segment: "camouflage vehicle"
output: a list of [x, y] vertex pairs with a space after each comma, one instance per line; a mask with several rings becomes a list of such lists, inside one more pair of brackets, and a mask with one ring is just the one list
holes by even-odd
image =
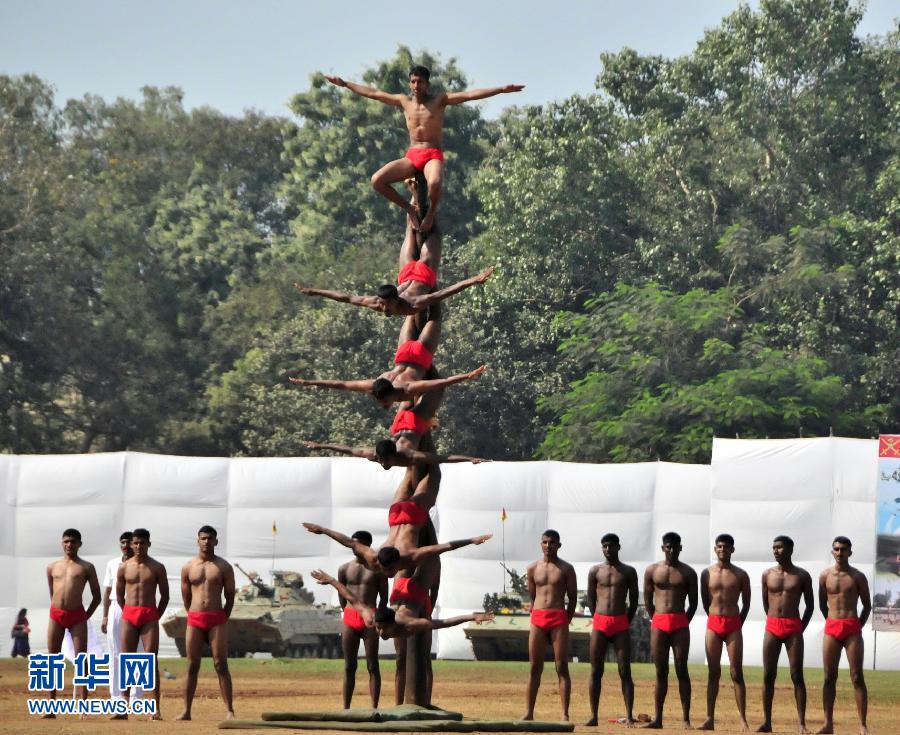
[[[528, 639], [530, 628], [530, 603], [525, 576], [503, 566], [510, 578], [511, 591], [486, 594], [483, 602], [484, 610], [495, 613], [494, 620], [480, 625], [470, 624], [463, 631], [472, 644], [476, 660], [528, 660]], [[649, 633], [649, 619], [643, 607], [639, 607], [631, 626], [632, 662], [650, 662]], [[576, 615], [569, 627], [570, 657], [583, 662], [589, 660], [589, 644], [592, 627], [590, 617]], [[583, 608], [585, 601], [585, 592], [579, 591], [579, 608]], [[607, 660], [614, 661], [614, 650], [610, 646], [607, 653]], [[545, 658], [552, 661], [552, 651], [548, 645]]]
[[[258, 652], [267, 652], [276, 657], [306, 657], [341, 658], [341, 609], [314, 604], [314, 595], [305, 588], [301, 573], [286, 571], [272, 571], [272, 585], [265, 584], [255, 572], [245, 572], [239, 565], [235, 565], [251, 582], [237, 590], [235, 603], [228, 625], [230, 657], [241, 657]], [[180, 655], [185, 656], [186, 612], [182, 610], [162, 623], [165, 632], [174, 639]]]

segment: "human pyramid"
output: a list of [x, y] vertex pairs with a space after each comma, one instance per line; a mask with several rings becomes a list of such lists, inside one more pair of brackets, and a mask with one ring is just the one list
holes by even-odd
[[[411, 145], [404, 157], [386, 164], [372, 178], [373, 188], [407, 213], [406, 232], [400, 252], [397, 285], [382, 285], [373, 297], [294, 285], [300, 292], [404, 317], [392, 368], [373, 380], [316, 380], [291, 377], [293, 384], [370, 393], [385, 410], [400, 403], [390, 428], [390, 438], [379, 441], [373, 448], [308, 442], [306, 446], [368, 459], [385, 467], [406, 467], [388, 512], [389, 534], [379, 550], [371, 548], [371, 534], [361, 530], [349, 536], [313, 523], [302, 524], [312, 533], [324, 534], [353, 551], [356, 560], [341, 567], [336, 578], [319, 569], [312, 573], [317, 582], [335, 587], [345, 604], [343, 647], [349, 665], [344, 680], [344, 707], [349, 707], [353, 691], [357, 649], [361, 640], [365, 643], [373, 705], [377, 707], [380, 690], [377, 655], [379, 638], [395, 638], [398, 658], [397, 703], [431, 704], [430, 648], [432, 630], [471, 622], [482, 623], [493, 615], [481, 612], [441, 620], [431, 617], [440, 583], [440, 554], [465, 546], [482, 544], [491, 538], [490, 534], [439, 544], [428, 513], [435, 504], [440, 487], [442, 462], [484, 462], [478, 457], [437, 453], [430, 431], [447, 387], [482, 375], [486, 366], [442, 379], [432, 362], [441, 337], [441, 301], [490, 278], [493, 268], [441, 289], [436, 289], [441, 256], [441, 234], [435, 217], [442, 194], [443, 168], [443, 118], [447, 106], [523, 89], [521, 85], [448, 93], [430, 93], [430, 70], [413, 65], [409, 75], [411, 95], [392, 94], [334, 77], [326, 77], [331, 83], [383, 103], [404, 109]], [[406, 662], [414, 658], [408, 639], [414, 640], [419, 664], [410, 664], [410, 686], [406, 687]], [[405, 181], [412, 194], [408, 202], [392, 185]], [[387, 596], [387, 578], [393, 578], [393, 588]]]

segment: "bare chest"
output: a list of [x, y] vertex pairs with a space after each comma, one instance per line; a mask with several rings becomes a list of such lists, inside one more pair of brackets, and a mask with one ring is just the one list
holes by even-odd
[[207, 584], [222, 584], [223, 576], [221, 571], [215, 563], [211, 562], [201, 562], [191, 566], [188, 573], [188, 578], [191, 585], [196, 586]]
[[686, 575], [677, 567], [663, 565], [659, 565], [653, 570], [652, 579], [655, 587], [660, 590], [670, 590], [682, 588], [686, 587]]

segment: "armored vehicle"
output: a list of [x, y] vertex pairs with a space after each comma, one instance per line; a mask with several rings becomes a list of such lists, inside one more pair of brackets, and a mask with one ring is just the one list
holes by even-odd
[[[235, 565], [251, 582], [239, 589], [228, 625], [230, 657], [241, 657], [257, 652], [267, 652], [276, 657], [308, 657], [341, 658], [341, 634], [342, 626], [340, 609], [314, 604], [314, 595], [305, 588], [302, 575], [296, 572], [276, 570], [272, 572], [272, 584], [265, 584], [255, 572], [245, 572], [239, 565]], [[182, 610], [162, 623], [165, 632], [174, 639], [180, 655], [185, 656], [186, 612]]]

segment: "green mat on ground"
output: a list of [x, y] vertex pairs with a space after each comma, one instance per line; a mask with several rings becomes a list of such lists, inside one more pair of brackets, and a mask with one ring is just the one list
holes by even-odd
[[304, 721], [363, 722], [373, 722], [439, 720], [463, 720], [462, 713], [446, 711], [439, 708], [427, 708], [410, 704], [375, 710], [370, 708], [358, 708], [336, 711], [282, 712], [271, 712], [263, 713], [262, 719], [266, 721]]
[[401, 720], [384, 722], [310, 721], [233, 720], [220, 722], [219, 729], [251, 729], [274, 728], [297, 730], [327, 730], [371, 732], [574, 732], [574, 724], [565, 722], [465, 720]]

